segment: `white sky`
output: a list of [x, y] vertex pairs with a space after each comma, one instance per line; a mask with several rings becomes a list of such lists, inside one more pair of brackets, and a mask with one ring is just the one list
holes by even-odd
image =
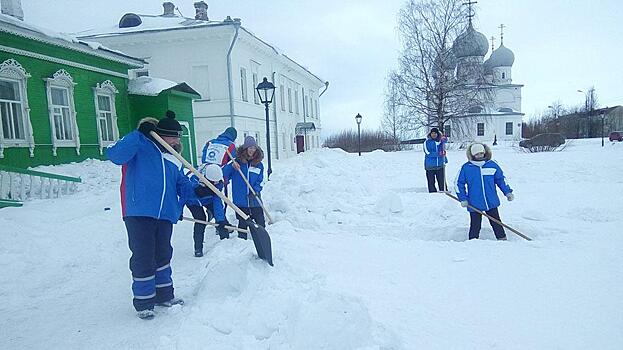
[[[370, 0], [219, 0], [209, 2], [208, 16], [214, 20], [222, 20], [228, 15], [241, 18], [243, 25], [261, 38], [277, 46], [288, 55], [330, 83], [329, 89], [321, 99], [323, 137], [346, 128], [355, 128], [354, 116], [359, 112], [364, 117], [361, 128], [377, 128], [380, 124], [386, 73], [395, 66], [399, 48], [396, 30], [396, 15], [405, 0], [374, 1]], [[623, 105], [623, 21], [623, 1], [617, 0], [574, 1], [568, 0], [478, 0], [476, 28], [487, 37], [496, 36], [496, 48], [499, 43], [499, 23], [505, 23], [504, 44], [516, 54], [513, 69], [513, 83], [524, 84], [522, 107], [526, 119], [558, 99], [564, 104], [583, 104], [584, 96], [575, 90], [585, 90], [594, 84], [601, 106]], [[22, 0], [26, 21], [46, 28], [68, 32], [116, 24], [124, 13], [158, 14], [162, 12], [161, 0]], [[173, 0], [185, 16], [194, 17], [194, 0]]]

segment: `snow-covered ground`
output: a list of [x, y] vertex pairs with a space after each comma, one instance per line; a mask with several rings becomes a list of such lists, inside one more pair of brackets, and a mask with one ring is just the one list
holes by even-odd
[[[623, 349], [623, 144], [608, 144], [602, 150], [598, 140], [573, 141], [563, 152], [528, 154], [509, 148], [494, 148], [494, 157], [505, 171], [516, 196], [515, 202], [502, 201], [501, 219], [534, 239], [530, 243], [507, 231], [509, 241], [497, 243], [485, 219], [480, 241], [466, 241], [468, 222], [466, 211], [443, 194], [427, 194], [420, 150], [392, 153], [374, 152], [360, 157], [335, 150], [319, 150], [275, 163], [273, 175], [263, 194], [276, 223], [268, 227], [272, 240], [275, 268], [256, 258], [252, 242], [233, 239], [220, 242], [209, 227], [206, 236], [206, 255], [199, 259], [192, 257], [192, 224], [184, 222], [175, 227], [173, 269], [176, 294], [186, 300], [186, 306], [159, 311], [153, 321], [139, 320], [132, 309], [126, 232], [120, 217], [119, 194], [120, 169], [108, 162], [93, 161], [41, 169], [83, 177], [79, 193], [58, 199], [29, 201], [21, 208], [0, 209], [1, 242], [0, 247], [0, 349], [513, 349]], [[449, 151], [451, 181], [465, 159], [464, 151]]]

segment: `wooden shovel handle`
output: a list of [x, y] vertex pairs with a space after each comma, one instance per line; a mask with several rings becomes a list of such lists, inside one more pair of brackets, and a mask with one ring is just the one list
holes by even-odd
[[245, 213], [239, 208], [227, 197], [223, 194], [209, 181], [175, 150], [167, 143], [156, 133], [154, 131], [150, 131], [150, 135], [168, 151], [180, 161], [185, 167], [193, 172], [200, 180], [200, 181], [208, 187], [224, 201], [235, 210], [237, 214], [245, 220], [249, 220], [249, 216]]
[[[216, 223], [196, 219], [187, 217], [183, 217], [183, 220], [189, 221], [202, 224], [213, 226], [218, 226], [218, 224]], [[250, 234], [250, 230], [246, 229], [242, 229], [237, 227], [231, 226], [227, 226], [226, 224], [225, 228], [245, 233]]]

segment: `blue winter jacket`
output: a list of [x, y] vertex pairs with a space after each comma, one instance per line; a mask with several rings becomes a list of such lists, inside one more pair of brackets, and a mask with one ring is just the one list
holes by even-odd
[[[230, 179], [232, 183], [233, 201], [236, 206], [241, 207], [259, 207], [261, 206], [257, 199], [250, 199], [249, 195], [251, 192], [238, 171], [232, 166], [233, 162], [229, 162], [223, 169], [223, 175], [226, 179]], [[240, 169], [248, 180], [252, 187], [260, 198], [261, 200], [261, 192], [262, 188], [264, 165], [260, 162], [255, 165], [255, 166], [248, 163], [239, 162]]]
[[[482, 211], [487, 211], [500, 206], [500, 200], [496, 191], [496, 184], [505, 196], [513, 191], [507, 183], [502, 170], [496, 162], [492, 160], [476, 161], [471, 160], [464, 164], [461, 169], [457, 179], [457, 197], [462, 201], [467, 200], [469, 204], [477, 208]], [[475, 211], [468, 207], [468, 211]]]
[[[224, 206], [222, 200], [217, 194], [213, 194], [205, 197], [189, 199], [185, 198], [180, 198], [180, 206], [183, 207], [183, 205], [192, 206], [190, 205], [201, 206], [207, 206], [211, 205], [212, 209], [216, 222], [221, 222], [225, 220]], [[195, 184], [199, 184], [199, 179], [196, 175], [192, 175], [189, 180]], [[222, 182], [215, 185], [218, 190], [222, 191], [224, 186]]]
[[227, 152], [228, 149], [232, 156], [232, 157], [236, 158], [236, 149], [234, 141], [231, 134], [224, 132], [215, 139], [208, 141], [204, 146], [202, 152], [202, 163], [217, 164], [222, 167], [226, 164], [231, 160]]
[[426, 170], [431, 170], [443, 168], [444, 164], [448, 162], [446, 156], [441, 155], [441, 152], [444, 151], [445, 146], [445, 142], [440, 139], [439, 141], [431, 138], [429, 134], [424, 144], [423, 149], [425, 154], [424, 165]]
[[107, 157], [114, 163], [122, 166], [122, 179], [120, 188], [121, 194], [122, 217], [143, 216], [176, 223], [181, 213], [178, 201], [180, 196], [187, 198], [198, 199], [193, 189], [197, 186], [184, 175], [181, 162], [169, 153], [164, 153], [149, 139], [136, 129], [113, 144], [107, 147], [106, 152]]

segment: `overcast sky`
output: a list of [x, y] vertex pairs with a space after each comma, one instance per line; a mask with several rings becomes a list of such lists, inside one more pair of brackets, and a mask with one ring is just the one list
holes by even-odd
[[[222, 20], [228, 15], [241, 18], [244, 26], [330, 83], [330, 87], [321, 99], [323, 137], [342, 129], [355, 127], [354, 116], [360, 112], [364, 117], [362, 128], [378, 128], [381, 114], [386, 73], [395, 67], [399, 48], [396, 27], [397, 12], [404, 5], [404, 0], [375, 1], [371, 0], [219, 0], [209, 2], [208, 16], [213, 20]], [[478, 0], [476, 28], [488, 38], [494, 35], [499, 46], [499, 24], [505, 24], [504, 45], [514, 51], [513, 83], [524, 84], [522, 107], [526, 119], [558, 99], [565, 105], [583, 104], [584, 96], [576, 90], [595, 86], [600, 106], [623, 105], [623, 1], [617, 0], [574, 1], [568, 0]], [[71, 32], [118, 23], [123, 13], [158, 14], [162, 12], [162, 0], [21, 0], [27, 22], [59, 31]], [[185, 16], [194, 17], [193, 0], [173, 0]]]

